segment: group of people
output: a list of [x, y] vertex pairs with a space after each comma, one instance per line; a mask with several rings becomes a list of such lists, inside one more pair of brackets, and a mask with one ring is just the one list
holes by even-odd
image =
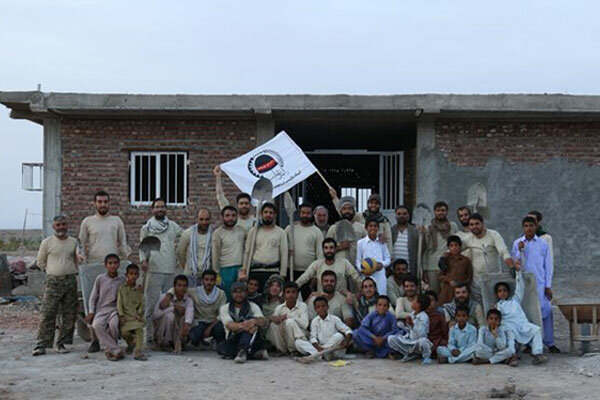
[[[140, 243], [150, 237], [160, 240], [160, 248], [148, 252], [140, 245], [139, 264], [127, 262], [130, 252], [122, 219], [109, 214], [110, 195], [102, 190], [94, 194], [95, 214], [82, 220], [78, 239], [68, 236], [67, 218], [59, 215], [53, 221], [54, 234], [41, 242], [37, 264], [47, 275], [37, 342], [32, 355], [42, 355], [52, 346], [59, 353], [69, 352], [65, 346], [71, 344], [78, 310], [77, 273], [94, 283], [88, 289], [81, 283], [86, 322], [94, 333], [88, 352], [104, 351], [108, 360], [117, 361], [132, 353], [135, 360], [146, 360], [143, 347], [180, 353], [191, 347], [208, 348], [214, 346], [219, 354], [243, 364], [248, 359], [267, 359], [271, 355], [314, 355], [327, 359], [343, 357], [346, 351], [364, 353], [366, 357], [391, 357], [409, 361], [420, 356], [427, 365], [435, 356], [440, 363], [472, 362], [517, 364], [518, 344], [526, 346], [536, 364], [545, 362], [544, 345], [552, 352], [559, 352], [553, 341], [551, 300], [552, 266], [552, 238], [541, 229], [541, 214], [533, 211], [522, 219], [523, 234], [509, 251], [499, 233], [486, 227], [482, 216], [462, 206], [456, 211], [461, 227], [448, 220], [448, 204], [439, 201], [434, 207], [435, 216], [428, 226], [413, 226], [409, 207], [397, 206], [394, 225], [382, 214], [380, 197], [375, 193], [369, 197], [366, 210], [357, 213], [355, 199], [329, 191], [340, 219], [331, 226], [327, 207], [300, 204], [297, 220], [283, 229], [277, 226], [277, 207], [268, 201], [260, 206], [258, 222], [251, 214], [251, 197], [243, 192], [236, 196], [236, 206], [231, 206], [223, 193], [220, 168], [214, 168], [221, 223], [216, 228], [209, 208], [199, 207], [196, 224], [184, 230], [167, 216], [167, 203], [158, 197], [151, 204], [152, 217], [140, 228]], [[534, 273], [544, 329], [530, 322], [520, 304], [526, 293], [522, 272]], [[484, 275], [502, 271], [500, 260], [516, 275], [516, 284], [511, 280], [495, 283], [496, 300], [484, 316], [482, 299], [485, 294]], [[59, 337], [54, 345], [56, 318], [60, 314]], [[118, 345], [121, 337], [127, 344], [125, 351]]]

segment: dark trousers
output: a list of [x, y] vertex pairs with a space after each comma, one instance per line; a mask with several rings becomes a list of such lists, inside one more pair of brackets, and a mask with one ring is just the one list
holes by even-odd
[[[235, 333], [230, 332], [229, 337], [224, 341], [220, 342], [217, 346], [217, 353], [228, 358], [234, 358], [240, 350], [245, 350], [250, 358], [258, 351], [263, 349], [263, 346], [260, 332], [256, 332], [256, 336], [244, 331]], [[253, 335], [254, 337], [253, 343], [252, 341]]]
[[[197, 346], [203, 338], [204, 332], [210, 324], [209, 322], [203, 322], [201, 321], [195, 326], [190, 330], [190, 341], [192, 345]], [[222, 322], [219, 321], [211, 330], [211, 335], [217, 343], [219, 343], [225, 340], [225, 331]]]

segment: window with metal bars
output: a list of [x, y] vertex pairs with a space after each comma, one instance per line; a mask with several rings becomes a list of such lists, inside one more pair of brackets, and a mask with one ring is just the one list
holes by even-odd
[[187, 153], [183, 152], [131, 152], [130, 161], [130, 199], [132, 205], [149, 205], [157, 196], [165, 199], [168, 205], [187, 205], [187, 186], [188, 176]]

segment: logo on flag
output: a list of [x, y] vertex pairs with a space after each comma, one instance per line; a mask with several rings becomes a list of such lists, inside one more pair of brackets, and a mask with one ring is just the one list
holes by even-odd
[[317, 171], [316, 167], [311, 163], [302, 150], [283, 130], [272, 139], [249, 152], [239, 157], [222, 164], [221, 168], [238, 187], [242, 192], [251, 193], [254, 183], [261, 177], [269, 179], [273, 185], [273, 198], [304, 180]]

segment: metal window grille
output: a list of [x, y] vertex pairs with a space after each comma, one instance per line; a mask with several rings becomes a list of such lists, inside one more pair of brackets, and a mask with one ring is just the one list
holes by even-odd
[[130, 197], [132, 205], [148, 205], [157, 197], [164, 198], [168, 205], [177, 205], [181, 206], [187, 204], [187, 193], [188, 171], [187, 153], [183, 152], [131, 152], [130, 165]]
[[341, 189], [341, 195], [342, 197], [346, 196], [350, 196], [356, 199], [357, 205], [356, 203], [356, 208], [357, 212], [367, 209], [367, 201], [372, 192], [371, 188], [344, 187], [343, 187]]

